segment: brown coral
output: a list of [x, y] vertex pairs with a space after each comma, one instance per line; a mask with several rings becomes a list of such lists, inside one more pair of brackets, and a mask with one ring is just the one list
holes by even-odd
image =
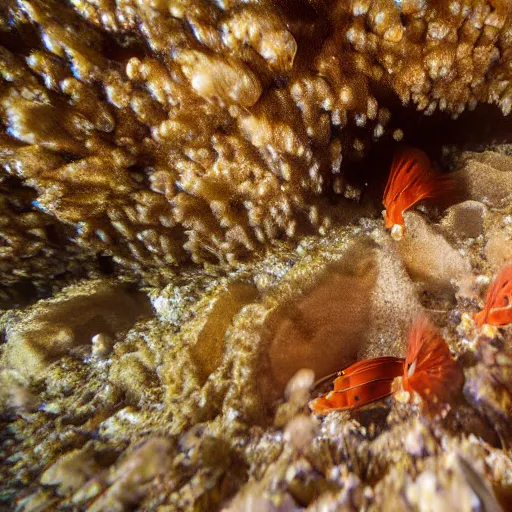
[[[456, 115], [480, 102], [497, 103], [506, 114], [512, 105], [509, 83], [509, 3], [460, 0], [441, 7], [434, 1], [354, 0], [350, 2], [302, 2], [294, 9], [287, 3], [192, 2], [74, 1], [69, 5], [57, 1], [23, 0], [7, 2], [0, 12], [3, 45], [0, 49], [0, 117], [6, 129], [1, 142], [0, 160], [6, 176], [14, 176], [35, 192], [28, 213], [45, 212], [61, 239], [74, 248], [63, 260], [75, 259], [75, 253], [107, 254], [136, 273], [171, 267], [184, 260], [233, 262], [280, 237], [291, 237], [310, 229], [326, 232], [336, 215], [322, 196], [344, 193], [343, 162], [364, 153], [372, 139], [395, 133], [390, 121], [393, 96], [430, 114], [437, 109]], [[52, 277], [52, 268], [42, 269], [33, 248], [26, 251], [27, 275]], [[19, 280], [9, 251], [1, 257], [11, 282]], [[39, 251], [51, 253], [51, 243], [42, 237]], [[4, 222], [7, 232], [17, 229], [11, 220]], [[24, 251], [29, 241], [18, 242], [16, 252]], [[1, 214], [9, 218], [8, 206], [4, 201]]]

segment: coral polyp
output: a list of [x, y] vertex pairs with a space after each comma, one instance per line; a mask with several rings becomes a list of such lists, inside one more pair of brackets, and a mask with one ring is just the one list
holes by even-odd
[[409, 333], [409, 341], [402, 382], [403, 389], [412, 394], [416, 393], [421, 396], [427, 409], [441, 409], [446, 405], [450, 406], [456, 401], [461, 392], [464, 382], [464, 375], [457, 362], [453, 360], [448, 346], [441, 335], [426, 317], [419, 317], [414, 320]]
[[403, 216], [404, 212], [424, 199], [431, 198], [445, 194], [453, 184], [450, 178], [438, 175], [432, 168], [432, 164], [425, 153], [417, 149], [405, 148], [398, 151], [395, 155], [384, 193], [383, 203], [385, 207], [384, 216], [386, 228], [390, 229], [392, 238], [399, 240], [403, 237], [405, 224]]

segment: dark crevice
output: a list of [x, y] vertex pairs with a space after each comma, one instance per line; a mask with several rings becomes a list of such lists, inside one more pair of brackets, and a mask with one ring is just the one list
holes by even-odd
[[503, 115], [497, 107], [492, 105], [480, 105], [473, 111], [466, 111], [455, 120], [443, 112], [436, 111], [433, 115], [427, 116], [411, 108], [403, 108], [398, 105], [390, 108], [393, 113], [389, 127], [402, 129], [405, 137], [398, 143], [391, 138], [392, 129], [388, 128], [386, 136], [381, 140], [373, 143], [367, 156], [362, 161], [346, 163], [345, 174], [347, 182], [362, 189], [365, 193], [380, 199], [390, 170], [394, 153], [399, 148], [405, 146], [415, 147], [425, 151], [435, 166], [443, 172], [450, 172], [449, 164], [443, 160], [442, 147], [456, 146], [459, 151], [469, 150], [481, 151], [492, 144], [504, 144], [512, 142], [512, 118]]
[[111, 276], [115, 274], [115, 270], [116, 266], [111, 256], [102, 254], [97, 255], [97, 260], [98, 266], [101, 272], [106, 276]]
[[39, 31], [34, 25], [27, 23], [18, 23], [16, 24], [12, 24], [9, 32], [0, 31], [0, 46], [4, 47], [12, 53], [16, 55], [27, 56], [31, 54], [34, 50], [42, 47]]

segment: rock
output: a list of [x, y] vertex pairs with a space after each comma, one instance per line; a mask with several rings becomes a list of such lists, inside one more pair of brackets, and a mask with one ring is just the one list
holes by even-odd
[[469, 238], [476, 238], [484, 233], [484, 223], [487, 211], [487, 207], [482, 203], [477, 201], [469, 200], [453, 206], [447, 209], [440, 225], [441, 227], [448, 235], [457, 240], [463, 240]]
[[159, 475], [163, 474], [170, 469], [172, 460], [169, 453], [172, 445], [168, 439], [155, 437], [143, 443], [124, 459], [109, 477], [110, 487], [88, 508], [88, 512], [101, 512], [105, 510], [122, 511], [128, 506], [137, 504], [149, 490], [145, 485]]
[[497, 272], [506, 263], [512, 261], [512, 216], [507, 216], [501, 222], [499, 217], [493, 216], [488, 223], [487, 240], [485, 247], [485, 255], [490, 266], [493, 272]]
[[463, 190], [462, 194], [465, 199], [481, 202], [490, 207], [500, 207], [505, 206], [512, 196], [512, 157], [493, 151], [485, 151], [481, 153], [468, 152], [463, 154], [462, 159], [462, 168], [454, 173], [452, 175], [456, 182], [458, 188]]
[[151, 312], [150, 303], [146, 296], [139, 292], [129, 290], [126, 286], [102, 282], [90, 281], [83, 285], [70, 286], [59, 298], [40, 302], [29, 311], [22, 322], [12, 321], [6, 325], [6, 335], [5, 362], [8, 367], [14, 369], [25, 377], [37, 380], [43, 378], [44, 370], [49, 363], [68, 353], [73, 348], [91, 343], [92, 337], [100, 331], [113, 335], [129, 328], [141, 317], [148, 316]]
[[57, 485], [61, 495], [65, 495], [69, 493], [77, 490], [81, 487], [93, 476], [99, 471], [100, 467], [95, 461], [93, 445], [89, 443], [82, 448], [73, 450], [58, 458], [42, 475], [40, 480], [43, 485]]
[[[357, 358], [357, 354], [364, 349], [364, 337], [371, 310], [371, 298], [378, 274], [375, 248], [370, 245], [357, 243], [339, 261], [329, 262], [328, 258], [318, 261], [310, 270], [294, 268], [288, 277], [295, 282], [275, 291], [275, 295], [282, 293], [281, 297], [277, 298], [279, 305], [267, 324], [269, 329], [273, 332], [268, 351], [273, 388], [282, 391], [294, 373], [307, 364], [319, 378], [342, 368]], [[288, 287], [290, 291], [295, 290], [288, 297], [284, 297]]]
[[379, 246], [377, 253], [377, 263], [378, 273], [374, 289], [371, 295], [371, 305], [370, 314], [366, 321], [366, 333], [365, 337], [368, 341], [358, 357], [360, 359], [390, 355], [402, 358], [406, 352], [408, 330], [413, 317], [422, 310], [416, 289], [396, 247], [395, 242], [384, 232], [380, 230], [372, 233]]
[[267, 321], [268, 329], [273, 333], [268, 354], [274, 389], [283, 389], [293, 374], [306, 364], [320, 378], [341, 369], [357, 359], [382, 355], [405, 355], [405, 335], [411, 317], [419, 307], [414, 291], [400, 263], [385, 245], [380, 248], [371, 238], [361, 237], [346, 248], [327, 251], [305, 270], [298, 266], [286, 276], [289, 280], [274, 292], [280, 305]]
[[42, 402], [26, 384], [20, 377], [18, 373], [11, 370], [2, 370], [0, 373], [0, 406], [4, 407], [7, 409], [12, 409], [19, 413], [30, 412], [36, 411]]
[[478, 340], [476, 353], [477, 364], [466, 371], [466, 381], [464, 387], [464, 393], [469, 403], [484, 416], [500, 437], [502, 445], [507, 449], [512, 446], [512, 425], [509, 418], [512, 413], [512, 350], [509, 345], [510, 341], [510, 335], [504, 342], [495, 341], [492, 345], [487, 337], [482, 337]]
[[43, 512], [54, 509], [58, 506], [58, 499], [54, 497], [50, 491], [42, 489], [19, 500], [17, 504], [17, 510], [21, 510], [24, 512]]
[[443, 236], [432, 227], [428, 225], [424, 217], [417, 212], [408, 212], [404, 216], [407, 230], [405, 236], [397, 244], [397, 250], [411, 278], [424, 284], [426, 288], [435, 291], [439, 291], [452, 294], [459, 281], [467, 277], [472, 272], [469, 260], [464, 257], [454, 248], [448, 242]]
[[258, 298], [258, 291], [252, 283], [235, 282], [228, 285], [210, 298], [207, 314], [202, 315], [203, 326], [199, 331], [196, 338], [191, 340], [191, 354], [202, 380], [204, 380], [217, 369], [221, 362], [224, 352], [224, 337], [233, 317], [243, 307]]
[[146, 364], [139, 353], [129, 353], [121, 356], [113, 361], [109, 371], [109, 380], [115, 385], [125, 392], [128, 400], [136, 403], [143, 398], [148, 391], [158, 383], [158, 379], [153, 369]]

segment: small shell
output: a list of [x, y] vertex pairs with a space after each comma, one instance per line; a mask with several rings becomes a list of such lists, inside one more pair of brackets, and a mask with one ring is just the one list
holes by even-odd
[[391, 230], [391, 236], [394, 240], [398, 241], [402, 239], [404, 231], [404, 227], [403, 226], [398, 224], [394, 224]]

